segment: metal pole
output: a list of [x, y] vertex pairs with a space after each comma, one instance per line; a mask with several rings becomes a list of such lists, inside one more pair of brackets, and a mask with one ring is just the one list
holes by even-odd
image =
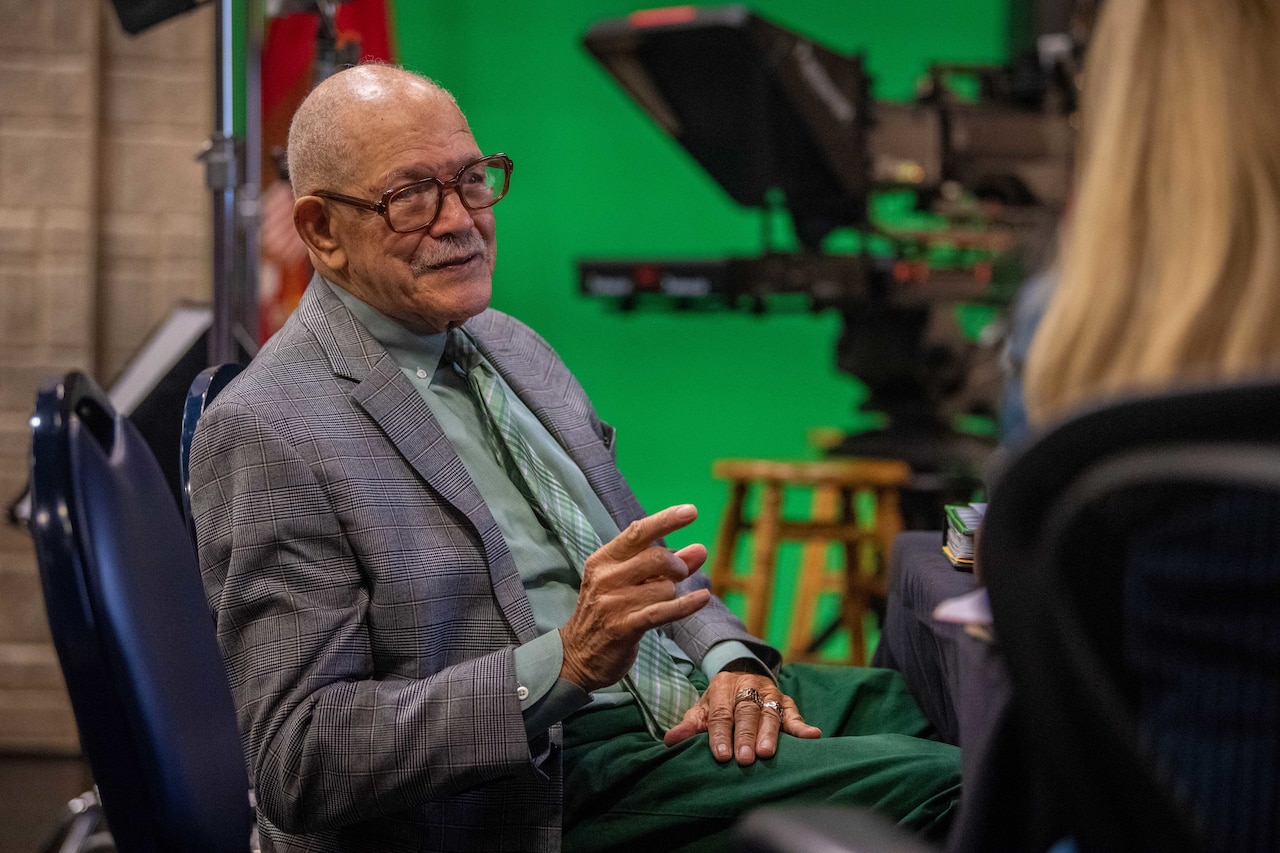
[[216, 0], [215, 45], [215, 113], [214, 132], [201, 156], [206, 166], [206, 184], [213, 195], [213, 317], [208, 339], [208, 358], [210, 365], [237, 360], [232, 329], [236, 251], [235, 189], [239, 181], [238, 155], [234, 133], [234, 64], [232, 59], [233, 35], [233, 0]]
[[258, 290], [260, 266], [260, 235], [262, 171], [262, 136], [261, 61], [265, 35], [266, 19], [263, 0], [244, 0], [246, 20], [245, 45], [245, 139], [243, 147], [244, 178], [238, 203], [240, 224], [242, 271], [241, 286], [233, 315], [234, 335], [240, 351], [251, 356], [256, 355], [259, 329], [258, 310]]

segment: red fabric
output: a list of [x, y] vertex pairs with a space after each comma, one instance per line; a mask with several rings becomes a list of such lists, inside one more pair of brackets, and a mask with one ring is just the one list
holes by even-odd
[[[270, 20], [261, 62], [262, 108], [265, 116], [283, 107], [290, 116], [300, 100], [294, 101], [291, 96], [301, 79], [310, 89], [309, 77], [319, 19], [316, 14], [297, 13]], [[362, 61], [366, 59], [394, 61], [391, 27], [385, 0], [352, 0], [339, 6], [336, 19], [340, 42], [354, 38], [360, 40]]]
[[[261, 61], [262, 134], [263, 224], [262, 291], [259, 295], [259, 338], [263, 341], [277, 330], [297, 304], [312, 274], [301, 240], [292, 231], [291, 222], [281, 220], [281, 216], [291, 218], [291, 206], [283, 201], [283, 187], [271, 188], [278, 179], [276, 152], [284, 150], [291, 116], [312, 87], [312, 70], [319, 19], [316, 13], [296, 13], [269, 21]], [[392, 28], [386, 0], [353, 0], [339, 5], [336, 18], [339, 46], [358, 41], [361, 60], [395, 61]]]

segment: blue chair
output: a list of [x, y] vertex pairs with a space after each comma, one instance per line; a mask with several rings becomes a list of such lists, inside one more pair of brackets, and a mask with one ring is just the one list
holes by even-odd
[[201, 585], [191, 541], [158, 463], [132, 423], [114, 411], [106, 394], [87, 376], [74, 372], [40, 390], [33, 419], [31, 525], [50, 627], [82, 741], [116, 845], [121, 851], [214, 853], [250, 851], [253, 813], [233, 702]]
[[245, 368], [242, 364], [229, 362], [203, 369], [193, 381], [187, 395], [183, 412], [179, 453], [180, 492], [183, 506], [183, 515], [193, 542], [196, 540], [190, 501], [189, 461], [191, 444], [199, 418], [217, 395]]

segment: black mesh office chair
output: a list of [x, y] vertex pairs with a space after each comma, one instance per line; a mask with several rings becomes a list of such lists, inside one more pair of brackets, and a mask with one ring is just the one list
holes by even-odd
[[1025, 754], [1036, 753], [1031, 783], [1051, 795], [1036, 824], [1041, 838], [1071, 834], [1084, 850], [1280, 850], [1280, 384], [1258, 383], [1139, 398], [1087, 412], [1050, 432], [1016, 460], [993, 493], [978, 547], [1001, 644], [1014, 684], [1014, 714]]
[[245, 368], [243, 364], [229, 362], [206, 368], [199, 373], [190, 386], [185, 401], [182, 420], [179, 453], [180, 492], [184, 519], [194, 543], [195, 535], [190, 500], [189, 460], [191, 444], [199, 418], [217, 395]]
[[[993, 489], [979, 540], [979, 559], [992, 602], [995, 632], [1013, 683], [1013, 706], [990, 769], [998, 781], [997, 794], [965, 808], [977, 810], [986, 835], [974, 849], [1040, 852], [1067, 838], [1081, 851], [1272, 851], [1280, 849], [1280, 383], [1254, 383], [1136, 398], [1099, 407], [1057, 425], [1014, 460]], [[744, 822], [740, 838], [743, 851], [817, 850], [793, 815], [761, 811]], [[828, 811], [807, 822], [811, 832], [821, 819], [825, 850], [903, 850], [901, 839], [857, 815], [843, 825]]]
[[81, 738], [113, 836], [120, 851], [190, 851], [196, 853], [249, 850], [253, 816], [233, 704], [202, 589], [191, 541], [155, 457], [129, 421], [114, 412], [106, 395], [84, 374], [72, 373], [40, 391], [33, 420], [31, 525], [49, 620]]

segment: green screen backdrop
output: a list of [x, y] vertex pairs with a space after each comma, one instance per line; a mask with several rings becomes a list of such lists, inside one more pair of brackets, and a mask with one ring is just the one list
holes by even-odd
[[[855, 427], [863, 387], [833, 367], [839, 319], [832, 313], [621, 313], [577, 294], [576, 262], [585, 258], [692, 258], [758, 254], [761, 250], [761, 213], [737, 206], [676, 142], [664, 134], [581, 46], [582, 35], [597, 20], [625, 15], [645, 5], [599, 0], [496, 4], [397, 0], [393, 6], [400, 58], [405, 65], [437, 80], [457, 96], [483, 151], [509, 153], [515, 163], [510, 194], [497, 209], [499, 251], [493, 306], [525, 320], [553, 345], [581, 381], [602, 417], [618, 428], [618, 462], [643, 504], [652, 511], [674, 503], [694, 502], [700, 509], [699, 521], [671, 539], [676, 546], [697, 540], [712, 545], [727, 488], [710, 476], [712, 461], [724, 457], [815, 458], [806, 436], [811, 427]], [[842, 52], [864, 51], [878, 98], [907, 99], [931, 60], [1000, 62], [1007, 56], [1008, 0], [761, 0], [748, 6], [763, 16]], [[785, 595], [776, 602], [768, 639], [781, 642], [789, 603]]]

